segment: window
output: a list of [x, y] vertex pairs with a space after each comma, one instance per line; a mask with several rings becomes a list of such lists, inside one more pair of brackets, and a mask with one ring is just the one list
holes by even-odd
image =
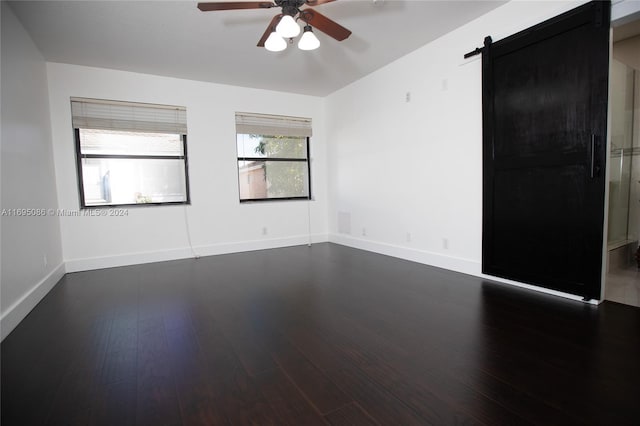
[[236, 113], [236, 139], [237, 149], [239, 193], [241, 202], [273, 200], [310, 199], [309, 139], [311, 135], [311, 119], [244, 113]]
[[78, 179], [81, 207], [117, 206], [128, 205], [189, 204], [186, 138], [186, 110], [182, 107], [72, 98], [72, 116], [75, 135]]

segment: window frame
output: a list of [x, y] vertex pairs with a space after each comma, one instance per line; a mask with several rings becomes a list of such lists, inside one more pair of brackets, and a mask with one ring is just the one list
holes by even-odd
[[[74, 127], [74, 132], [76, 159], [76, 164], [78, 183], [80, 207], [81, 210], [90, 209], [98, 209], [120, 207], [134, 207], [178, 205], [191, 205], [188, 165], [187, 144], [187, 134], [180, 134], [183, 148], [183, 155], [176, 156], [158, 155], [141, 155], [119, 154], [82, 154], [81, 150], [80, 127]], [[95, 205], [87, 205], [85, 198], [82, 159], [122, 159], [145, 160], [157, 159], [180, 160], [184, 160], [185, 186], [185, 201], [179, 201], [139, 203], [114, 203]]]
[[[237, 155], [237, 136], [240, 134], [248, 134], [246, 133], [236, 133], [236, 149], [238, 177], [238, 191], [239, 201], [241, 204], [258, 202], [281, 201], [304, 200], [312, 201], [312, 187], [310, 162], [310, 136], [304, 136], [306, 145], [306, 158], [267, 157], [249, 157]], [[239, 163], [242, 161], [252, 161], [265, 162], [269, 161], [288, 162], [305, 162], [307, 165], [307, 181], [308, 187], [306, 196], [276, 197], [242, 199], [240, 191], [240, 167]], [[262, 134], [259, 136], [282, 136], [280, 135], [270, 135]]]

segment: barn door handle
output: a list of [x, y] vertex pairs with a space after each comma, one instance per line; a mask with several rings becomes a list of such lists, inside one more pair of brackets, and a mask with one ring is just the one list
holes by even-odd
[[595, 175], [595, 134], [591, 134], [591, 158], [590, 173], [590, 177], [593, 179]]

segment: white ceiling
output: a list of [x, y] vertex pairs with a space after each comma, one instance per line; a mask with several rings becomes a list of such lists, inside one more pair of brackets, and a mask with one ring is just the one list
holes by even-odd
[[325, 96], [501, 5], [504, 1], [462, 1], [341, 0], [314, 8], [354, 32], [351, 37], [341, 43], [315, 30], [321, 42], [320, 49], [310, 52], [300, 51], [295, 45], [277, 54], [255, 46], [271, 19], [280, 9], [242, 10], [200, 12], [195, 1], [17, 1], [9, 3], [29, 33], [47, 61], [108, 68], [226, 84], [321, 96]]

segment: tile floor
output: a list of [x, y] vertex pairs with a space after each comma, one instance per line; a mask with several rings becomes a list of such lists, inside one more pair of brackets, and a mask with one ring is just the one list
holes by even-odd
[[634, 306], [640, 307], [640, 269], [636, 264], [621, 268], [612, 268], [606, 276], [605, 299]]

